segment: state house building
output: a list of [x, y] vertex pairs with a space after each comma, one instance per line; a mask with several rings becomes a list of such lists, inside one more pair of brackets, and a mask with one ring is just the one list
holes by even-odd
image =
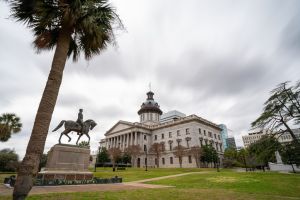
[[[194, 146], [200, 146], [211, 144], [216, 149], [221, 157], [223, 154], [223, 148], [221, 134], [222, 129], [216, 124], [212, 122], [195, 115], [191, 115], [187, 116], [181, 112], [175, 111], [168, 112], [164, 114], [153, 97], [154, 93], [150, 90], [147, 94], [147, 98], [138, 111], [140, 122], [130, 122], [121, 120], [105, 133], [105, 139], [102, 139], [100, 143], [100, 147], [105, 147], [108, 149], [114, 147], [119, 147], [123, 152], [129, 145], [139, 145], [144, 152], [136, 160], [135, 166], [140, 167], [145, 167], [146, 164], [151, 167], [155, 167], [155, 156], [148, 151], [153, 143], [163, 143], [165, 147], [165, 151], [162, 154], [159, 161], [159, 167], [179, 167], [179, 162], [173, 153], [173, 148], [179, 144], [187, 148]], [[196, 167], [196, 163], [194, 159], [191, 155], [187, 155], [183, 158], [182, 167]]]

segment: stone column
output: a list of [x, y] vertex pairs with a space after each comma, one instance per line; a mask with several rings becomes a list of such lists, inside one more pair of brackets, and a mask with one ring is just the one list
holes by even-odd
[[134, 138], [134, 145], [137, 145], [137, 132], [134, 132], [135, 137]]
[[131, 132], [131, 145], [134, 145], [134, 141], [133, 136], [134, 136], [134, 132]]

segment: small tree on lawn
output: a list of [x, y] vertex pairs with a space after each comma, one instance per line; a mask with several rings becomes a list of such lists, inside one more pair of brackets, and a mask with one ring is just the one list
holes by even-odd
[[237, 155], [238, 153], [236, 149], [234, 148], [227, 148], [224, 152], [224, 157], [223, 164], [225, 168], [230, 168], [236, 166], [234, 167], [238, 166], [239, 162], [238, 164]]
[[164, 151], [165, 150], [164, 147], [164, 143], [153, 143], [150, 148], [149, 151], [151, 153], [155, 154], [155, 156], [157, 160], [156, 164], [158, 169], [159, 167], [159, 160], [161, 155]]
[[115, 171], [115, 166], [116, 162], [121, 155], [121, 150], [119, 148], [113, 147], [114, 148], [110, 148], [108, 151], [108, 153], [110, 157], [110, 159], [113, 165], [113, 171]]
[[295, 170], [293, 164], [296, 164], [298, 167], [300, 164], [300, 146], [294, 141], [292, 141], [292, 142], [283, 146], [280, 152], [281, 152], [282, 159], [284, 163], [289, 164], [291, 165], [294, 173], [295, 173]]
[[101, 147], [97, 156], [97, 162], [100, 163], [105, 164], [103, 163], [108, 162], [110, 161], [108, 152], [106, 148], [104, 147], [102, 147], [102, 149]]
[[186, 153], [186, 148], [179, 144], [179, 145], [174, 148], [174, 152], [173, 152], [176, 158], [177, 157], [179, 160], [180, 168], [182, 168], [182, 163], [183, 157], [186, 155], [187, 151]]
[[140, 154], [141, 156], [142, 151], [141, 147], [138, 145], [131, 145], [125, 149], [125, 153], [131, 157], [131, 161], [132, 167], [135, 167], [136, 159]]
[[206, 145], [202, 147], [202, 150], [201, 161], [204, 162], [207, 167], [209, 163], [213, 163], [215, 168], [219, 166], [215, 164], [218, 164], [219, 160], [218, 155], [216, 151], [212, 146], [213, 145]]
[[196, 159], [196, 164], [199, 169], [200, 167], [200, 158], [202, 153], [202, 149], [198, 146], [194, 146], [190, 148], [188, 152], [193, 158], [194, 156], [195, 161]]
[[278, 141], [274, 136], [268, 136], [266, 135], [256, 142], [251, 144], [248, 148], [249, 153], [256, 156], [255, 157], [257, 162], [260, 163], [264, 171], [265, 166], [269, 165], [268, 164], [268, 162], [275, 162], [275, 152], [280, 149], [281, 149], [281, 145]]

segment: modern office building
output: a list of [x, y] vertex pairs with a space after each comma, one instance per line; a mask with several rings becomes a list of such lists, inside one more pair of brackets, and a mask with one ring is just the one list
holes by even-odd
[[228, 147], [227, 144], [226, 140], [228, 137], [228, 132], [227, 128], [225, 124], [221, 124], [218, 126], [222, 129], [221, 134], [221, 136], [224, 148], [224, 150]]
[[226, 140], [227, 148], [232, 148], [236, 149], [237, 147], [236, 148], [235, 138], [233, 137], [228, 137]]

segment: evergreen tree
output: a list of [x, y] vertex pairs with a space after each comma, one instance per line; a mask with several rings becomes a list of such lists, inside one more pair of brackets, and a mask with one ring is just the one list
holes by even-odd
[[109, 162], [110, 161], [108, 152], [106, 148], [105, 147], [101, 147], [103, 148], [100, 148], [100, 150], [97, 156], [97, 161], [98, 163], [102, 163], [102, 164], [106, 162]]

